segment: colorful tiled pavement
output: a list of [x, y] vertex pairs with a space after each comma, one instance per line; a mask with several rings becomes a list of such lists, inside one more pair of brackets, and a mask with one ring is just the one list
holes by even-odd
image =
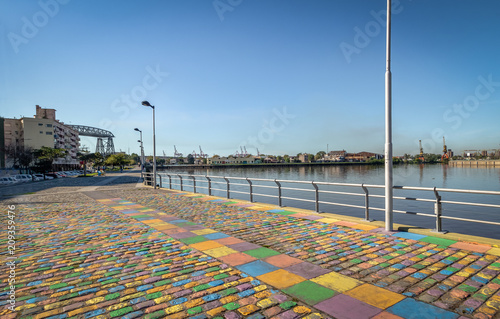
[[[248, 206], [248, 202], [223, 200], [191, 193], [178, 193], [174, 195], [127, 196], [129, 200], [158, 209], [182, 221], [164, 220], [166, 227], [178, 226], [163, 232], [175, 236], [182, 236], [184, 240], [207, 240], [192, 232], [189, 227], [204, 227], [203, 231], [222, 236], [230, 236], [227, 243], [221, 242], [225, 247], [210, 248], [204, 251], [232, 266], [240, 269], [314, 307], [337, 318], [352, 318], [352, 314], [339, 313], [335, 310], [341, 303], [348, 303], [361, 311], [359, 317], [367, 317], [389, 313], [406, 318], [413, 317], [402, 305], [415, 309], [431, 318], [456, 318], [460, 316], [480, 318], [491, 318], [499, 315], [500, 299], [500, 260], [498, 248], [403, 232], [388, 234], [372, 226], [341, 221], [320, 216], [316, 214], [297, 213], [266, 205]], [[326, 298], [315, 297], [314, 292]], [[188, 221], [191, 225], [179, 225]]]
[[18, 224], [22, 230], [17, 249], [16, 284], [16, 313], [8, 310], [7, 266], [2, 262], [0, 278], [0, 317], [5, 318], [143, 318], [326, 318], [456, 318], [498, 318], [500, 314], [500, 261], [498, 249], [408, 233], [386, 234], [374, 227], [327, 218], [311, 213], [288, 211], [269, 205], [257, 205], [188, 193], [166, 194], [151, 194], [146, 191], [133, 190], [121, 193], [119, 198], [106, 198], [88, 205], [65, 204], [18, 207]]
[[[96, 202], [88, 205], [56, 204], [43, 206], [17, 207], [18, 239], [16, 273], [16, 307], [14, 313], [9, 308], [8, 266], [2, 261], [0, 280], [0, 314], [1, 318], [224, 318], [262, 318], [266, 317], [283, 318], [320, 318], [321, 316], [306, 305], [227, 264], [202, 251], [210, 247], [212, 256], [223, 254], [216, 238], [211, 246], [205, 240], [205, 246], [198, 250], [191, 247], [201, 242], [182, 235], [169, 236], [149, 226], [165, 229], [161, 224], [151, 219], [150, 214], [164, 214], [141, 206], [118, 201], [115, 207], [119, 212]], [[212, 234], [190, 228], [196, 236], [214, 238]], [[176, 220], [178, 226], [190, 227], [193, 223]], [[3, 237], [1, 241], [2, 247], [6, 241]]]

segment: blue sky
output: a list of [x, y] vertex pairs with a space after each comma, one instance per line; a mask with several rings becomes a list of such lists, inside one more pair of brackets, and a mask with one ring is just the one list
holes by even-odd
[[[115, 135], [116, 150], [139, 152], [135, 127], [142, 128], [146, 153], [152, 154], [152, 111], [139, 104], [144, 98], [156, 106], [157, 153], [171, 155], [174, 147], [186, 155], [201, 146], [206, 154], [230, 155], [244, 145], [250, 153], [289, 154], [344, 149], [350, 152], [368, 151], [384, 153], [385, 0], [298, 0], [134, 1], [56, 0], [24, 1], [0, 0], [0, 30], [2, 37], [0, 56], [0, 115], [7, 117], [33, 116], [36, 105], [57, 109], [57, 118], [66, 123], [93, 126], [111, 130]], [[418, 140], [422, 139], [425, 152], [441, 153], [443, 134], [449, 147], [458, 152], [467, 149], [491, 149], [500, 147], [500, 65], [497, 60], [500, 49], [500, 2], [496, 0], [418, 0], [394, 0], [392, 26], [393, 118], [394, 155], [418, 153]], [[94, 150], [95, 140], [82, 137], [82, 144]]]

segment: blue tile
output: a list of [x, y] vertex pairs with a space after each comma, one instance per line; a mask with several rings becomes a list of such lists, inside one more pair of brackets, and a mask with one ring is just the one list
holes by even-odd
[[238, 266], [236, 268], [245, 273], [249, 275], [254, 277], [262, 275], [279, 269], [279, 268], [272, 265], [266, 262], [259, 260], [257, 260], [252, 262]]
[[223, 233], [211, 233], [213, 234], [209, 234], [202, 236], [210, 240], [222, 239], [223, 238], [229, 237], [230, 236]]
[[419, 240], [427, 236], [412, 233], [404, 232], [399, 232], [392, 235], [395, 237], [408, 239], [415, 240]]
[[459, 317], [459, 315], [431, 305], [421, 302], [415, 300], [410, 298], [407, 298], [385, 310], [395, 315], [397, 315], [407, 319], [422, 319], [426, 318], [455, 319]]

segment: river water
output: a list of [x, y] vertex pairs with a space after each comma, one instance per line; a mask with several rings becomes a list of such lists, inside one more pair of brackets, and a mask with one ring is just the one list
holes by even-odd
[[[342, 183], [384, 185], [384, 166], [355, 165], [319, 166], [218, 168], [208, 169], [196, 169], [181, 167], [162, 171], [163, 174], [173, 174], [177, 173], [216, 176], [257, 178]], [[500, 168], [484, 167], [451, 167], [439, 164], [426, 165], [394, 165], [394, 185], [494, 191], [500, 191]], [[500, 208], [470, 206], [442, 203], [443, 216], [500, 222]], [[500, 226], [443, 219], [443, 229], [453, 232], [500, 239]], [[489, 195], [440, 192], [443, 201], [456, 201], [500, 205], [500, 195]], [[398, 200], [394, 199], [394, 210], [434, 214], [434, 203], [411, 200]], [[418, 227], [435, 228], [436, 223], [435, 218], [431, 217], [394, 213], [394, 222]], [[364, 197], [340, 194], [320, 193], [320, 201], [364, 206]], [[283, 187], [310, 189], [307, 192], [283, 189], [281, 196], [314, 200], [314, 189], [311, 184], [301, 184], [281, 183]], [[364, 209], [325, 204], [320, 204], [320, 211], [364, 218]], [[231, 198], [249, 200], [247, 181], [231, 180]], [[394, 189], [394, 196], [435, 200], [434, 192], [430, 192]], [[277, 188], [275, 182], [254, 182], [253, 192], [268, 195], [277, 195]], [[360, 187], [330, 186], [320, 185], [319, 189], [323, 191], [349, 192], [365, 194]], [[315, 210], [314, 202], [303, 202], [283, 198], [282, 206], [287, 206]], [[216, 178], [212, 186], [221, 190], [214, 191], [213, 195], [226, 197], [225, 180]], [[255, 195], [252, 200], [265, 203], [278, 204], [277, 198]], [[384, 198], [370, 198], [370, 207], [384, 208]], [[207, 186], [206, 179], [197, 178], [197, 192], [207, 193], [207, 189], [201, 189]], [[384, 220], [384, 211], [370, 210], [370, 219]], [[192, 191], [192, 180], [184, 178], [184, 190]], [[384, 189], [369, 189], [370, 195], [384, 195]], [[254, 187], [260, 184], [274, 187], [270, 188]], [[179, 179], [172, 176], [172, 183], [178, 183]], [[168, 178], [164, 179], [164, 187], [168, 184]], [[241, 191], [247, 194], [241, 194], [233, 191]], [[232, 183], [246, 184], [239, 186]]]

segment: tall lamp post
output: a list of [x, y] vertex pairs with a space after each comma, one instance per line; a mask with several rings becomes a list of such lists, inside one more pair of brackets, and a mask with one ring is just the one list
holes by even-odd
[[385, 84], [385, 133], [386, 137], [385, 146], [385, 231], [392, 231], [393, 225], [393, 177], [392, 146], [392, 76], [390, 67], [391, 47], [391, 0], [387, 0], [387, 18], [386, 41], [386, 61]]
[[156, 181], [156, 153], [155, 134], [155, 107], [151, 105], [148, 101], [142, 101], [142, 105], [145, 106], [151, 107], [153, 111], [153, 176], [154, 188], [155, 190], [157, 186]]
[[142, 139], [142, 131], [137, 128], [134, 128], [134, 130], [140, 132], [140, 140], [138, 142], [140, 143], [141, 151], [141, 178], [143, 178], [143, 171], [145, 162], [144, 155], [144, 151]]

